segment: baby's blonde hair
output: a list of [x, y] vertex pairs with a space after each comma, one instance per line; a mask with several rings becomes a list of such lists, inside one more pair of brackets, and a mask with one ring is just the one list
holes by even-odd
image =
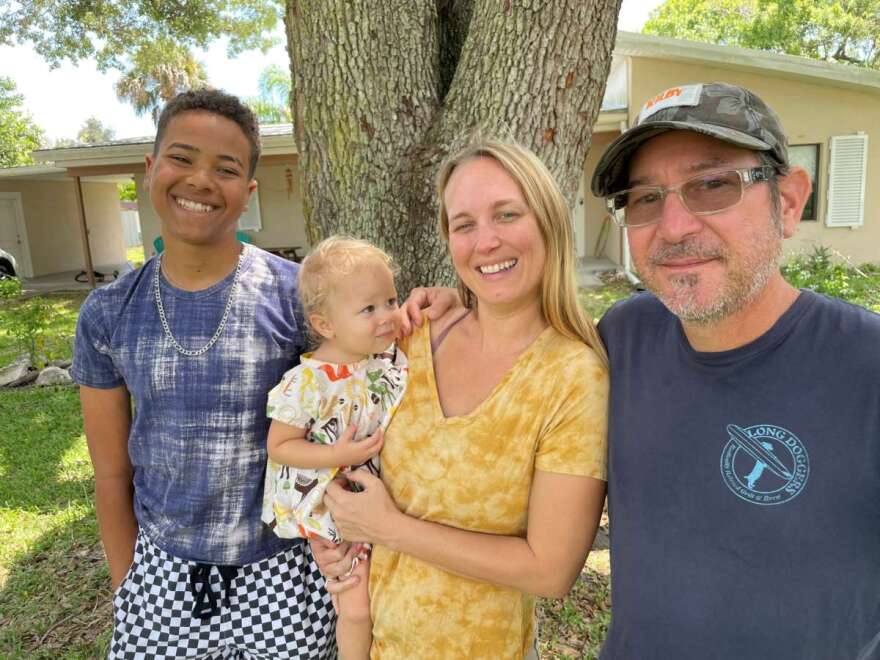
[[[391, 257], [381, 249], [363, 240], [341, 235], [334, 235], [323, 240], [311, 250], [302, 262], [299, 274], [299, 297], [307, 323], [310, 315], [327, 311], [325, 307], [328, 298], [341, 279], [351, 274], [360, 267], [367, 265], [376, 265], [385, 266], [395, 277], [399, 270]], [[309, 327], [310, 336], [318, 341], [322, 338]]]

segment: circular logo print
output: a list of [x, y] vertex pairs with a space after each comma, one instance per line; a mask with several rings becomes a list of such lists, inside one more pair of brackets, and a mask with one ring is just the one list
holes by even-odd
[[799, 439], [787, 429], [773, 425], [756, 425], [744, 428], [730, 423], [727, 427], [729, 440], [723, 450], [720, 463], [721, 473], [725, 483], [732, 492], [742, 499], [758, 505], [773, 505], [785, 503], [798, 495], [804, 488], [809, 476], [809, 459], [805, 448]]

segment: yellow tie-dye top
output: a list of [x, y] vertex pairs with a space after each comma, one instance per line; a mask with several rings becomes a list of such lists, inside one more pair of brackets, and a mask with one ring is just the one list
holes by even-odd
[[[426, 324], [401, 346], [409, 357], [409, 381], [403, 402], [388, 428], [382, 453], [383, 479], [400, 510], [414, 517], [473, 531], [525, 537], [530, 490], [534, 469], [606, 479], [606, 439], [608, 380], [606, 370], [593, 350], [548, 328], [526, 350], [487, 398], [468, 415], [445, 418], [441, 409], [433, 369], [429, 329]], [[371, 562], [370, 589], [374, 634], [371, 656], [374, 660], [521, 658], [533, 643], [535, 597], [513, 589], [457, 576], [409, 556], [376, 545]]]

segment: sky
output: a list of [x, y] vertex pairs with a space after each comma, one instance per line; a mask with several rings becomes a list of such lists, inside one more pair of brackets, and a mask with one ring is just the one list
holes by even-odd
[[[92, 61], [86, 60], [76, 64], [64, 63], [53, 71], [29, 45], [0, 48], [0, 76], [12, 77], [24, 99], [24, 107], [44, 130], [48, 139], [74, 138], [88, 117], [94, 115], [105, 125], [115, 130], [118, 139], [152, 135], [154, 128], [150, 117], [138, 117], [130, 106], [117, 99], [113, 88], [121, 73], [114, 70], [101, 74]], [[257, 95], [257, 76], [269, 64], [287, 65], [287, 54], [283, 44], [283, 35], [279, 29], [279, 45], [264, 54], [257, 51], [246, 52], [233, 59], [227, 57], [224, 42], [216, 42], [206, 51], [197, 52], [196, 57], [205, 64], [210, 84], [243, 97]], [[638, 32], [653, 9], [664, 0], [623, 0], [618, 26], [622, 30]]]

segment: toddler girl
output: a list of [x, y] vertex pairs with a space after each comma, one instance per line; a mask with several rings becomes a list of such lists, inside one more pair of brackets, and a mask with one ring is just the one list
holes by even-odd
[[[326, 486], [341, 469], [363, 466], [378, 475], [378, 457], [383, 435], [368, 440], [377, 430], [386, 428], [404, 393], [407, 373], [406, 358], [393, 344], [396, 332], [397, 298], [391, 260], [383, 251], [363, 241], [335, 236], [322, 241], [304, 260], [299, 277], [299, 294], [316, 350], [303, 354], [299, 365], [288, 372], [268, 396], [268, 414], [272, 419], [268, 437], [268, 461], [262, 518], [281, 538], [320, 536], [337, 543], [342, 541], [322, 500]], [[337, 641], [342, 659], [368, 658], [371, 641], [367, 571], [365, 563], [356, 561], [352, 568], [361, 578], [357, 587], [340, 594]], [[357, 429], [351, 441], [341, 438], [350, 424]]]

